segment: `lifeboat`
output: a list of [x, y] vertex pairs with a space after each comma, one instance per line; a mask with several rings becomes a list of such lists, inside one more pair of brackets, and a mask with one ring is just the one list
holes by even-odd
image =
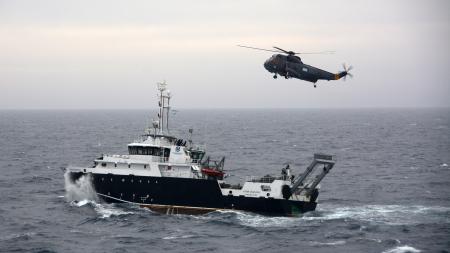
[[201, 169], [201, 172], [206, 175], [211, 177], [215, 177], [221, 179], [223, 179], [223, 177], [225, 173], [222, 171], [213, 168], [207, 167], [205, 167]]

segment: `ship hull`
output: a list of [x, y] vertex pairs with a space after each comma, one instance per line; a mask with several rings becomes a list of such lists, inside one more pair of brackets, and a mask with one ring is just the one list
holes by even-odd
[[[297, 201], [262, 197], [258, 198], [245, 196], [223, 195], [217, 181], [213, 180], [203, 180], [187, 178], [161, 177], [138, 176], [130, 175], [100, 174], [89, 173], [89, 178], [95, 191], [102, 200], [109, 203], [118, 203], [123, 202], [136, 204], [142, 207], [148, 208], [154, 211], [163, 213], [188, 214], [202, 214], [218, 210], [239, 210], [252, 212], [265, 215], [276, 216], [295, 216], [302, 213], [315, 210], [317, 203], [315, 202]], [[70, 180], [75, 181], [87, 174], [82, 172], [69, 172]]]

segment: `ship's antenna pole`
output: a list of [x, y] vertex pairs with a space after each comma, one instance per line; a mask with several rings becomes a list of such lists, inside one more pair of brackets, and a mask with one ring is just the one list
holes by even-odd
[[166, 119], [166, 127], [168, 134], [169, 132], [169, 119], [170, 103], [170, 99], [171, 97], [170, 90], [167, 90], [167, 104]]
[[191, 149], [192, 147], [192, 140], [193, 128], [190, 128], [189, 131], [190, 135], [189, 138], [188, 142], [189, 140], [189, 145]]
[[163, 82], [159, 82], [157, 83], [158, 87], [158, 89], [160, 92], [160, 97], [159, 106], [160, 108], [159, 113], [159, 123], [160, 134], [163, 134], [164, 124], [164, 96], [163, 94], [166, 89], [166, 81], [164, 80]]

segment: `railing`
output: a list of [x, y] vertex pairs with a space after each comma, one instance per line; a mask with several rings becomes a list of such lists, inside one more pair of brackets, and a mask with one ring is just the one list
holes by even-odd
[[116, 158], [129, 159], [129, 155], [122, 155], [112, 154], [114, 155], [105, 154], [104, 157], [111, 157]]
[[280, 179], [280, 177], [276, 177], [271, 175], [267, 175], [262, 177], [250, 176], [246, 176], [245, 181], [247, 182], [251, 182], [268, 183], [272, 183], [274, 180], [279, 179]]

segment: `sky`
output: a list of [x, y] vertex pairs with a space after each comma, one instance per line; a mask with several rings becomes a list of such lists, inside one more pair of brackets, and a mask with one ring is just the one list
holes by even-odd
[[[394, 107], [450, 107], [450, 1], [379, 0], [375, 1], [300, 1], [230, 0], [226, 1], [196, 0], [191, 1], [109, 0], [88, 1], [40, 0], [0, 0], [0, 109], [147, 109], [156, 107], [156, 82], [166, 80], [173, 95], [172, 104], [175, 108], [351, 108]], [[302, 55], [302, 60], [306, 63], [334, 73], [342, 71], [342, 62], [353, 66], [353, 79], [333, 81], [319, 81], [316, 88], [309, 82], [294, 79], [274, 78], [263, 67], [264, 62], [273, 53], [240, 48], [237, 44], [266, 48], [274, 46], [299, 52], [334, 50], [333, 55]]]

